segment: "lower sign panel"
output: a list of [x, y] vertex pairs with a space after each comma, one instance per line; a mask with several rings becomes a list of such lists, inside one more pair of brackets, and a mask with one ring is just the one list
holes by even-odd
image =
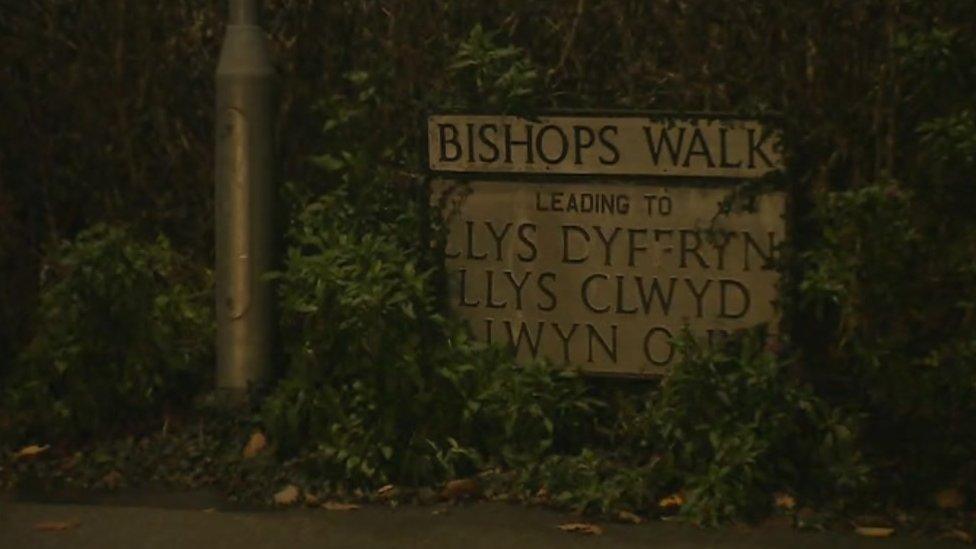
[[785, 194], [767, 193], [744, 200], [731, 200], [731, 187], [619, 183], [543, 183], [434, 180], [432, 200], [443, 213], [448, 232], [445, 252], [453, 311], [468, 322], [476, 339], [512, 347], [519, 362], [543, 357], [556, 363], [579, 366], [591, 373], [639, 376], [659, 374], [680, 358], [672, 342], [686, 326], [694, 334], [711, 342], [739, 330], [767, 322], [774, 332], [779, 319], [777, 303], [779, 275], [775, 266], [785, 234]]

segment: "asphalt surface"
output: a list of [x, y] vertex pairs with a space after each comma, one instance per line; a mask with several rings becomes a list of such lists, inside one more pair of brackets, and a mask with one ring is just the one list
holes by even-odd
[[128, 499], [119, 497], [110, 504], [42, 503], [0, 499], [0, 549], [36, 548], [225, 548], [244, 549], [273, 548], [451, 548], [476, 549], [583, 548], [752, 548], [833, 549], [872, 547], [907, 549], [965, 547], [960, 542], [895, 536], [884, 539], [868, 539], [849, 533], [795, 531], [787, 526], [738, 527], [704, 530], [685, 524], [658, 521], [637, 525], [599, 523], [604, 533], [590, 536], [562, 532], [558, 525], [581, 521], [573, 516], [548, 510], [496, 503], [461, 505], [386, 507], [372, 506], [348, 512], [306, 508], [281, 511], [222, 510], [205, 497], [170, 495], [154, 498]]

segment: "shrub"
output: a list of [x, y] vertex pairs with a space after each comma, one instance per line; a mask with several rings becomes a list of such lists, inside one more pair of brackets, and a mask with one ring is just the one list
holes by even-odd
[[209, 274], [189, 265], [162, 237], [148, 244], [136, 240], [124, 229], [98, 225], [81, 233], [74, 241], [62, 244], [46, 259], [33, 340], [20, 356], [6, 396], [19, 421], [15, 425], [21, 436], [77, 438], [99, 432], [112, 431], [147, 420], [160, 420], [164, 409], [190, 400], [210, 377], [213, 325]]
[[[263, 404], [265, 425], [284, 455], [300, 454], [317, 476], [357, 488], [386, 482], [429, 483], [460, 474], [469, 474], [488, 464], [512, 466], [536, 459], [555, 447], [577, 444], [586, 432], [585, 423], [594, 403], [587, 399], [585, 385], [574, 375], [543, 364], [515, 367], [506, 351], [485, 348], [469, 340], [464, 329], [439, 315], [439, 293], [434, 270], [421, 268], [422, 247], [404, 247], [401, 229], [413, 221], [384, 222], [379, 214], [370, 225], [355, 222], [363, 212], [351, 209], [349, 193], [368, 192], [381, 213], [384, 200], [395, 200], [404, 211], [398, 195], [384, 192], [382, 180], [356, 182], [355, 191], [344, 186], [307, 203], [290, 232], [291, 242], [279, 280], [283, 333], [291, 371]], [[404, 216], [421, 214], [407, 207]]]
[[857, 427], [851, 417], [833, 408], [791, 378], [783, 362], [763, 348], [764, 335], [757, 330], [729, 343], [725, 348], [706, 348], [687, 336], [681, 344], [685, 356], [667, 377], [649, 410], [651, 444], [672, 467], [687, 498], [681, 511], [699, 522], [711, 524], [732, 518], [757, 516], [771, 508], [773, 492], [785, 490], [810, 498], [849, 495], [862, 484], [866, 473], [855, 448]]

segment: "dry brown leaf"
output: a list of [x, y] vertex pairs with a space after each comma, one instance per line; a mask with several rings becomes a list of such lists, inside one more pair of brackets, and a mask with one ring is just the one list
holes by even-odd
[[294, 485], [288, 485], [274, 495], [274, 502], [279, 505], [286, 506], [295, 504], [298, 500], [300, 496], [300, 489]]
[[267, 446], [267, 440], [264, 434], [259, 431], [255, 431], [250, 437], [243, 450], [242, 454], [245, 459], [250, 459], [255, 457], [263, 451]]
[[566, 532], [583, 534], [586, 535], [600, 535], [604, 532], [601, 527], [597, 525], [588, 523], [568, 523], [557, 526], [559, 529]]
[[685, 504], [685, 500], [682, 494], [679, 492], [663, 498], [659, 502], [659, 507], [664, 508], [668, 508], [679, 507]]
[[389, 499], [393, 498], [396, 494], [396, 487], [392, 484], [387, 484], [377, 490], [376, 495], [382, 499]]
[[445, 486], [441, 493], [441, 499], [455, 499], [466, 496], [470, 497], [474, 497], [480, 494], [481, 489], [479, 483], [473, 479], [457, 479], [448, 482]]
[[14, 457], [17, 460], [34, 458], [46, 452], [50, 449], [50, 445], [30, 445], [23, 448], [16, 453]]
[[957, 488], [948, 488], [935, 493], [935, 500], [936, 504], [940, 509], [947, 510], [952, 510], [962, 508], [966, 502], [966, 498], [962, 491]]
[[124, 478], [122, 474], [115, 469], [104, 476], [101, 480], [101, 482], [107, 490], [115, 490], [119, 488], [123, 482]]
[[796, 500], [792, 495], [785, 493], [779, 492], [774, 494], [774, 506], [780, 509], [790, 511], [796, 507]]
[[624, 522], [628, 522], [634, 524], [640, 524], [644, 522], [643, 518], [631, 512], [627, 511], [620, 511], [617, 515], [618, 519]]
[[892, 536], [894, 533], [894, 528], [884, 527], [855, 526], [855, 533], [864, 537], [879, 538], [886, 538]]
[[356, 504], [347, 503], [331, 501], [327, 501], [320, 506], [324, 509], [332, 511], [352, 511], [360, 509], [361, 506]]
[[964, 543], [972, 544], [974, 541], [973, 535], [968, 532], [958, 529], [953, 529], [943, 533], [940, 537], [942, 539], [949, 539], [963, 542]]
[[33, 524], [33, 529], [39, 531], [45, 531], [50, 532], [63, 531], [75, 528], [80, 525], [80, 521], [77, 518], [65, 521], [44, 521]]

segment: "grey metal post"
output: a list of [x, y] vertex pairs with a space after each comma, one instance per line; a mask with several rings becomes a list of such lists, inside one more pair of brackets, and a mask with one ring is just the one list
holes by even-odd
[[266, 380], [272, 358], [274, 324], [272, 287], [262, 276], [273, 268], [275, 237], [273, 223], [275, 192], [273, 185], [274, 72], [264, 31], [257, 24], [258, 12], [256, 0], [229, 0], [229, 19], [216, 73], [216, 155], [215, 200], [217, 355], [217, 388], [243, 393], [250, 384], [259, 384]]

